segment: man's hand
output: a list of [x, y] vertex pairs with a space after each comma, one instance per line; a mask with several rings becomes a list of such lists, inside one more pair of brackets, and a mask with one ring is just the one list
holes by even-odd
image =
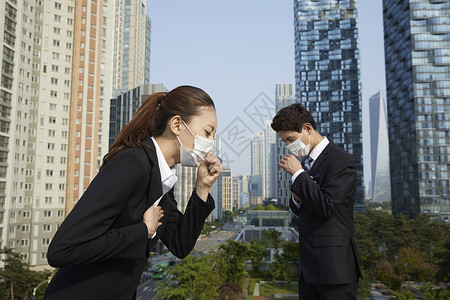
[[302, 169], [302, 166], [300, 162], [294, 155], [288, 154], [282, 158], [279, 164], [279, 166], [285, 170], [288, 173], [292, 175], [294, 174], [301, 169]]
[[300, 204], [302, 201], [295, 193], [293, 193], [293, 197], [296, 202]]

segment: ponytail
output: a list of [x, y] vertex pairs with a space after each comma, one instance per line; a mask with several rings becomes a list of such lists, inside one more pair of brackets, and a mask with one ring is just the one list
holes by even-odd
[[108, 152], [104, 157], [102, 163], [101, 168], [120, 151], [126, 148], [133, 147], [141, 147], [141, 143], [151, 134], [150, 130], [157, 108], [160, 106], [162, 99], [168, 94], [164, 92], [154, 93], [147, 97], [137, 111], [134, 117], [122, 128]]
[[147, 97], [138, 110], [135, 115], [122, 129], [119, 133], [109, 151], [104, 157], [100, 169], [121, 150], [132, 147], [142, 147], [142, 142], [149, 136], [157, 137], [162, 135], [166, 128], [168, 121], [174, 116], [180, 116], [185, 122], [189, 122], [191, 118], [199, 113], [202, 107], [211, 107], [215, 108], [214, 103], [210, 96], [200, 88], [189, 86], [180, 86], [167, 93], [155, 93]]

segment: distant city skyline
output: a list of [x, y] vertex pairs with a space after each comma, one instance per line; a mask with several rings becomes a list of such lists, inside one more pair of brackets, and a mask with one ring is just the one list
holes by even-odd
[[[294, 1], [229, 1], [225, 4], [203, 0], [196, 0], [187, 2], [151, 0], [147, 2], [147, 12], [152, 20], [151, 83], [163, 83], [169, 90], [181, 84], [190, 84], [199, 86], [209, 93], [215, 102], [218, 114], [218, 133], [235, 120], [235, 116], [263, 92], [275, 102], [275, 84], [294, 84]], [[367, 185], [370, 176], [369, 151], [369, 130], [368, 99], [378, 91], [385, 92], [384, 57], [382, 17], [382, 1], [358, 1], [358, 14], [361, 60], [362, 99], [363, 107], [363, 136], [364, 178]], [[231, 164], [234, 175], [250, 174], [250, 146], [240, 156], [230, 153], [234, 161]]]

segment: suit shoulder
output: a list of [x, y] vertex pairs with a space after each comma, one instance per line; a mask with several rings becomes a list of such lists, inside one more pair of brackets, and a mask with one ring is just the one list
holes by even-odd
[[333, 158], [343, 162], [349, 162], [354, 163], [354, 161], [353, 156], [346, 151], [341, 147], [337, 146], [336, 144], [332, 143], [331, 151], [329, 152], [333, 153]]
[[131, 148], [131, 147], [122, 150], [113, 157], [105, 166], [109, 164], [121, 164], [126, 163], [131, 164], [136, 166], [140, 169], [144, 169], [148, 167], [149, 165], [149, 160], [146, 153], [144, 152], [146, 151], [141, 148]]

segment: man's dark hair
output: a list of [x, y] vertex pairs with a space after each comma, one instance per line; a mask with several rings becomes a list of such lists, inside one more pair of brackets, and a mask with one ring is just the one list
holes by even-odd
[[280, 109], [274, 118], [271, 125], [272, 129], [277, 132], [282, 131], [292, 131], [301, 132], [302, 128], [305, 123], [310, 123], [315, 131], [316, 129], [315, 122], [311, 114], [307, 111], [303, 105], [296, 103]]

